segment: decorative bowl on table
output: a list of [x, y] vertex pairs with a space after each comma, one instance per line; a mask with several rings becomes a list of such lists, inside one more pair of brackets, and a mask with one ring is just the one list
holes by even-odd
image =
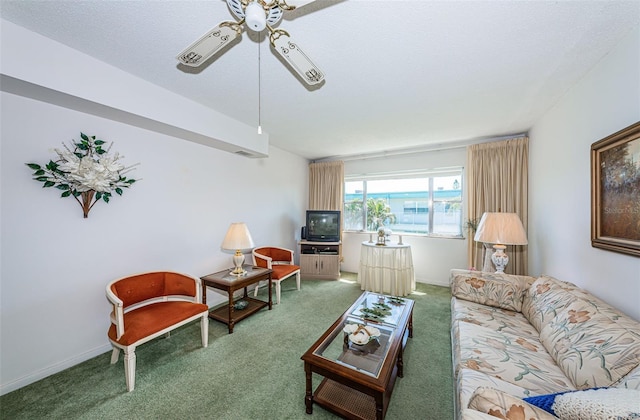
[[238, 300], [240, 301], [236, 301], [233, 306], [234, 308], [234, 310], [244, 310], [249, 304], [249, 302], [245, 300]]
[[352, 343], [356, 345], [362, 346], [372, 341], [377, 339], [381, 334], [379, 329], [374, 327], [358, 324], [346, 324], [343, 330], [348, 336], [348, 340]]

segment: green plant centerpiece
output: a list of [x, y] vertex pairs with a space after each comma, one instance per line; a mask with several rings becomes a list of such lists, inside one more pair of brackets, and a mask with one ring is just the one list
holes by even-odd
[[43, 183], [43, 188], [54, 187], [62, 191], [61, 197], [72, 197], [82, 206], [84, 218], [87, 218], [90, 210], [100, 199], [108, 204], [113, 192], [121, 196], [124, 188], [128, 188], [138, 180], [124, 176], [138, 164], [125, 167], [120, 161], [123, 156], [116, 152], [110, 153], [113, 142], [105, 148], [105, 141], [80, 133], [81, 141], [72, 140], [69, 145], [63, 143], [63, 150], [54, 149], [58, 157], [57, 161], [51, 160], [44, 167], [35, 163], [25, 164], [34, 171], [33, 179]]

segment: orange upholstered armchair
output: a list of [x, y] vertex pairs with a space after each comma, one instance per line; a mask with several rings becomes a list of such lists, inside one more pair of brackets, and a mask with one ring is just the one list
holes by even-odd
[[173, 272], [149, 272], [122, 278], [111, 282], [106, 286], [106, 295], [113, 307], [111, 315], [111, 325], [108, 331], [108, 336], [113, 348], [111, 364], [117, 363], [120, 350], [124, 350], [124, 362], [127, 390], [132, 391], [135, 385], [136, 347], [164, 334], [168, 336], [170, 331], [197, 319], [201, 318], [201, 336], [203, 348], [208, 346], [208, 306], [202, 303], [202, 289], [200, 280], [190, 276]]
[[[276, 287], [276, 303], [280, 304], [281, 288], [281, 282], [286, 279], [294, 275], [296, 276], [297, 290], [300, 290], [300, 267], [294, 264], [294, 252], [288, 249], [277, 247], [263, 247], [254, 249], [252, 253], [253, 259], [253, 265], [260, 267], [272, 269], [272, 281]], [[257, 285], [254, 292], [254, 296], [257, 296], [259, 285]]]

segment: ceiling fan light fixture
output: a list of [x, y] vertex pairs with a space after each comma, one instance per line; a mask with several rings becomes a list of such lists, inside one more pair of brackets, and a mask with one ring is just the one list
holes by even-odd
[[248, 27], [253, 31], [260, 32], [266, 28], [266, 14], [264, 9], [261, 5], [254, 1], [247, 5], [245, 12], [245, 21]]

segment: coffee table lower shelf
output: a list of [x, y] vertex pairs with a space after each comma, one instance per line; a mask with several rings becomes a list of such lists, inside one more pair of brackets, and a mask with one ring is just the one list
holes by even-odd
[[321, 381], [316, 390], [313, 397], [313, 402], [345, 418], [355, 419], [372, 420], [376, 420], [376, 403], [374, 397], [368, 395], [335, 381], [326, 378]]

